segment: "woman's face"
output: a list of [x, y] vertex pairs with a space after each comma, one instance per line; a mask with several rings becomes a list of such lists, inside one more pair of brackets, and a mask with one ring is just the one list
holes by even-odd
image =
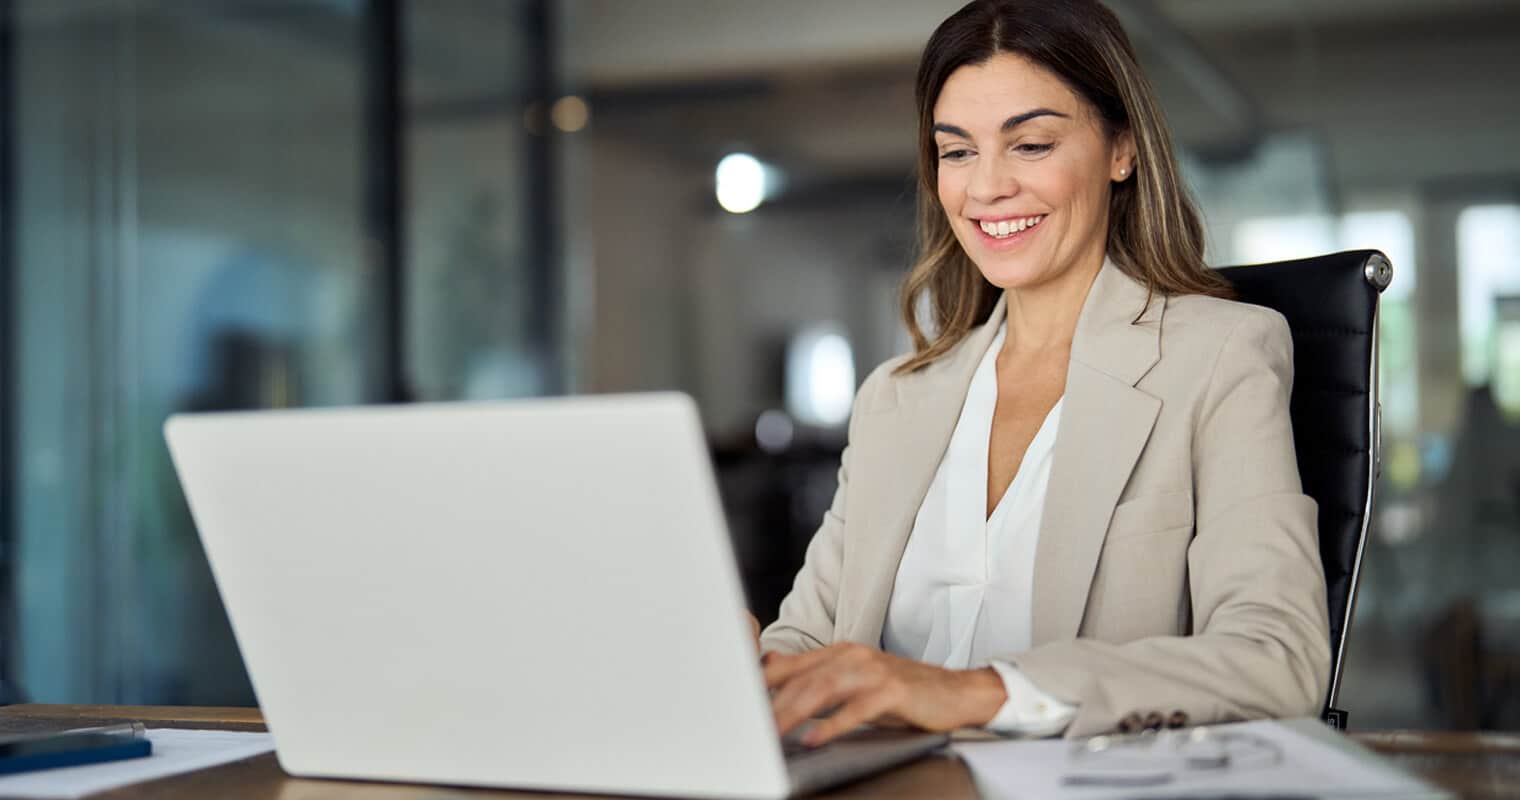
[[983, 63], [959, 67], [945, 82], [934, 108], [934, 137], [938, 158], [938, 196], [960, 245], [990, 283], [1005, 289], [1032, 288], [1068, 273], [1073, 266], [1101, 263], [1106, 246], [1110, 182], [1127, 178], [1119, 172], [1133, 164], [1133, 144], [1127, 133], [1109, 140], [1094, 109], [1051, 72], [1017, 55], [1002, 54]]

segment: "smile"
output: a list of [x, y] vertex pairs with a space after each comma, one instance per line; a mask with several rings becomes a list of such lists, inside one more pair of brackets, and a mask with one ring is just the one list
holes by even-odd
[[995, 239], [1005, 239], [1035, 227], [1044, 220], [1045, 215], [1007, 219], [996, 221], [978, 221], [981, 231], [985, 234]]

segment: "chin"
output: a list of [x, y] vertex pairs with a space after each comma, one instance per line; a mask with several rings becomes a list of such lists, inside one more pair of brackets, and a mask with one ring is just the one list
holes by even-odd
[[1042, 265], [1043, 260], [1034, 254], [1021, 254], [1015, 257], [993, 257], [971, 258], [972, 262], [984, 279], [998, 288], [1005, 290], [1030, 288], [1042, 284], [1052, 277]]
[[1048, 280], [1049, 276], [1039, 271], [1012, 269], [999, 269], [989, 270], [979, 268], [984, 278], [990, 283], [1002, 290], [1019, 290], [1031, 288], [1043, 284]]

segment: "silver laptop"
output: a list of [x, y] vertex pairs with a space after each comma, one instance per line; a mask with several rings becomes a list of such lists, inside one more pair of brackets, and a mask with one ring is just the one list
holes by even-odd
[[945, 736], [864, 731], [818, 750], [784, 755], [744, 614], [743, 597], [695, 407], [683, 394], [658, 394], [502, 403], [180, 415], [167, 422], [165, 436], [283, 768], [292, 775], [607, 793], [777, 799], [857, 777], [932, 751]]

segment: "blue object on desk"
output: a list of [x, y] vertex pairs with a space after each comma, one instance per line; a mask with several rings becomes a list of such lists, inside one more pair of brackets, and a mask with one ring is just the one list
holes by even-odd
[[0, 741], [0, 775], [121, 760], [149, 756], [152, 751], [152, 743], [148, 739], [127, 734], [83, 733], [65, 732], [59, 734]]

